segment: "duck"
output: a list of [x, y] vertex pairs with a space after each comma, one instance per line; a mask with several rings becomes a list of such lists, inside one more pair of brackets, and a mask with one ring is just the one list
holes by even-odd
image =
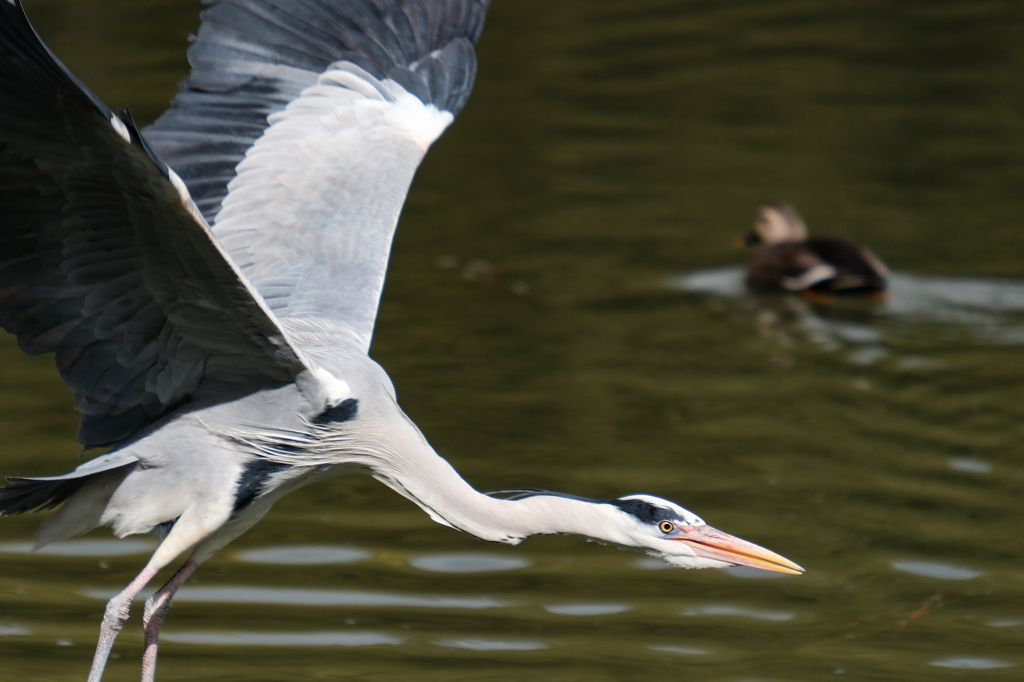
[[759, 208], [753, 229], [747, 236], [737, 239], [740, 246], [760, 246], [747, 265], [745, 281], [748, 289], [756, 293], [779, 292], [799, 292], [810, 298], [820, 298], [825, 302], [833, 294], [859, 294], [877, 297], [884, 296], [890, 275], [887, 265], [867, 248], [843, 238], [809, 238], [805, 222], [794, 206], [784, 202], [762, 204]]

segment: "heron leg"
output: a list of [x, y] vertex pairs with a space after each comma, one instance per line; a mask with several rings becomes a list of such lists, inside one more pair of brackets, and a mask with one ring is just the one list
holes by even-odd
[[141, 678], [142, 682], [153, 682], [155, 677], [159, 632], [164, 621], [169, 607], [170, 600], [181, 586], [191, 575], [200, 564], [189, 558], [168, 581], [167, 583], [148, 599], [145, 605], [143, 620], [145, 643]]
[[110, 600], [107, 605], [101, 626], [99, 638], [91, 669], [88, 678], [88, 682], [100, 682], [108, 659], [117, 635], [128, 618], [130, 606], [136, 595], [144, 588], [157, 572], [147, 566], [124, 590]]
[[[196, 519], [197, 514], [190, 509], [180, 516], [170, 532], [156, 550], [145, 568], [127, 588], [108, 603], [92, 668], [87, 682], [100, 682], [115, 638], [128, 617], [128, 612], [132, 601], [141, 590], [158, 572], [168, 565], [177, 557], [207, 537], [222, 524], [230, 512], [230, 506], [221, 519], [209, 515]], [[193, 558], [196, 564], [201, 563], [202, 558]], [[189, 574], [195, 569], [194, 565], [188, 570]]]

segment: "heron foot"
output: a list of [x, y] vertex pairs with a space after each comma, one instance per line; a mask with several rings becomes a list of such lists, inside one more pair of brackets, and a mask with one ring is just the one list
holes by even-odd
[[110, 600], [107, 605], [101, 627], [96, 650], [87, 682], [100, 682], [116, 637], [129, 617], [130, 606], [135, 597], [157, 572], [147, 568], [142, 571], [124, 590]]

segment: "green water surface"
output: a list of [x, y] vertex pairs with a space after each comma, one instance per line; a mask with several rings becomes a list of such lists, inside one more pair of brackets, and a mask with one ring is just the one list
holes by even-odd
[[[564, 537], [537, 538], [515, 548], [487, 545], [433, 523], [410, 503], [368, 478], [335, 479], [283, 499], [259, 525], [201, 568], [170, 612], [160, 653], [159, 680], [603, 681], [722, 680], [1018, 680], [1024, 671], [1024, 446], [1024, 343], [1012, 334], [980, 336], [967, 324], [888, 318], [869, 305], [795, 312], [793, 304], [681, 293], [667, 283], [679, 273], [743, 262], [729, 239], [748, 228], [756, 204], [769, 198], [794, 201], [815, 233], [845, 235], [870, 244], [896, 271], [954, 282], [970, 276], [1012, 285], [1024, 270], [1024, 5], [982, 0], [735, 0], [494, 0], [478, 50], [480, 69], [471, 103], [428, 156], [417, 177], [398, 232], [372, 351], [394, 380], [402, 405], [436, 447], [480, 490], [537, 486], [600, 499], [643, 491], [676, 500], [717, 527], [776, 550], [809, 569], [801, 578], [751, 572], [662, 570], [643, 556]], [[41, 517], [0, 519], [0, 680], [81, 680], [86, 676], [105, 600], [139, 572], [155, 540], [110, 547], [106, 529], [50, 553], [24, 554]], [[198, 27], [198, 0], [25, 0], [32, 19], [53, 50], [112, 107], [127, 104], [141, 123], [159, 115], [187, 70], [186, 37]], [[26, 358], [6, 335], [0, 342], [0, 471], [8, 475], [61, 473], [77, 464], [72, 399], [47, 358]], [[136, 679], [142, 644], [138, 610], [116, 644], [106, 680]], [[822, 319], [876, 331], [871, 339], [821, 338], [801, 327], [809, 312]], [[1022, 318], [993, 300], [988, 325], [1012, 331]]]

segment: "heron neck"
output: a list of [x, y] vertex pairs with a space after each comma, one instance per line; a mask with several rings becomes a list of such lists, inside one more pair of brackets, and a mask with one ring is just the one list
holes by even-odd
[[419, 451], [416, 456], [391, 459], [387, 468], [372, 466], [376, 478], [417, 504], [435, 521], [488, 541], [517, 544], [530, 535], [547, 534], [578, 534], [601, 540], [616, 541], [602, 536], [600, 518], [608, 505], [554, 495], [540, 495], [518, 500], [499, 499], [479, 492], [463, 479], [459, 473], [423, 441], [427, 451]]

